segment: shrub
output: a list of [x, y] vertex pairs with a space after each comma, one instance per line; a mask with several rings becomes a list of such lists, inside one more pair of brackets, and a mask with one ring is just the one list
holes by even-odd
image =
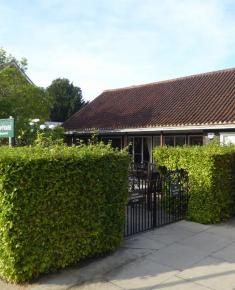
[[56, 127], [52, 129], [48, 128], [42, 129], [38, 129], [36, 135], [33, 145], [44, 147], [47, 147], [55, 145], [63, 145], [64, 141], [64, 129], [61, 127]]
[[207, 145], [209, 146], [179, 147], [174, 148], [170, 147], [158, 147], [154, 149], [154, 158], [158, 166], [166, 166], [169, 170], [173, 170], [179, 168], [185, 169], [189, 175], [189, 194], [190, 196], [188, 210], [188, 219], [198, 222], [205, 223], [216, 223], [229, 218], [233, 215], [235, 207], [234, 188], [234, 176], [232, 172], [235, 165], [235, 147], [232, 146]]
[[0, 148], [0, 273], [1, 277], [13, 282], [24, 282], [36, 277], [41, 273], [55, 270], [80, 261], [86, 258], [103, 254], [113, 250], [119, 245], [123, 237], [123, 228], [128, 189], [127, 181], [129, 158], [127, 153], [113, 150], [110, 146], [99, 144], [79, 147], [64, 147], [60, 146], [47, 148], [34, 147], [30, 148]]

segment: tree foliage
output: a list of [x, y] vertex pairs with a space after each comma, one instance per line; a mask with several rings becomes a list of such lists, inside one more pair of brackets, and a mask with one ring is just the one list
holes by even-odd
[[54, 99], [54, 105], [51, 111], [51, 120], [54, 121], [63, 122], [80, 109], [85, 103], [85, 102], [82, 97], [82, 92], [80, 88], [73, 85], [68, 79], [64, 78], [57, 78], [59, 79], [55, 79], [52, 83], [47, 89], [48, 94]]
[[11, 62], [15, 62], [18, 65], [22, 71], [26, 71], [28, 63], [26, 58], [24, 58], [24, 57], [19, 60], [15, 58], [15, 57], [10, 54], [8, 54], [6, 50], [1, 47], [0, 48], [0, 66]]
[[28, 82], [20, 72], [14, 67], [7, 67], [0, 71], [0, 118], [7, 118], [12, 115], [16, 121], [16, 136], [20, 135], [25, 129], [28, 125], [30, 119], [38, 118], [44, 120], [49, 117], [51, 106], [52, 108], [52, 100], [45, 90], [34, 85]]

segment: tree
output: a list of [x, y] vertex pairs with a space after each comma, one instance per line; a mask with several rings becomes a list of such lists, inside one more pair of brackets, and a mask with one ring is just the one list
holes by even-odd
[[82, 97], [82, 92], [80, 88], [73, 85], [68, 79], [64, 78], [57, 78], [59, 79], [55, 79], [52, 83], [47, 89], [48, 94], [54, 99], [54, 105], [51, 111], [51, 120], [54, 121], [63, 122], [80, 109], [85, 103], [85, 102]]
[[34, 85], [28, 82], [24, 76], [20, 72], [16, 67], [6, 67], [0, 71], [0, 118], [7, 118], [10, 116], [14, 116], [16, 123], [16, 136], [20, 138], [24, 131], [28, 129], [29, 124], [29, 120], [38, 118], [43, 121], [49, 117], [53, 101], [45, 90]]
[[19, 60], [18, 60], [13, 56], [10, 54], [8, 54], [6, 50], [1, 47], [0, 48], [0, 66], [1, 66], [8, 63], [13, 62], [14, 62], [19, 66], [22, 71], [26, 71], [27, 69], [27, 65], [28, 65], [26, 57], [25, 59], [24, 57]]

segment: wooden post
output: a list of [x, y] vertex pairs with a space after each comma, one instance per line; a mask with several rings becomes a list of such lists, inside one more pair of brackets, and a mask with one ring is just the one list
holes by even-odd
[[123, 146], [121, 147], [126, 148], [124, 147], [128, 146], [128, 142], [127, 138], [128, 140], [127, 135], [124, 135], [123, 138], [123, 145], [122, 143]]
[[161, 131], [160, 140], [160, 146], [162, 147], [164, 145], [163, 138], [163, 133]]

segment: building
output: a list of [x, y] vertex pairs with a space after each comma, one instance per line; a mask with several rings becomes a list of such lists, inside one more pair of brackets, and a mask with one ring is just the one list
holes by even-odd
[[30, 84], [34, 85], [34, 83], [32, 81], [24, 71], [25, 70], [22, 70], [15, 60], [13, 60], [8, 63], [0, 65], [0, 71], [5, 69], [8, 68], [15, 68], [18, 73], [23, 76], [24, 79]]
[[127, 146], [130, 142], [134, 145], [131, 147], [134, 162], [152, 162], [152, 147], [165, 145], [170, 146], [199, 145], [208, 143], [212, 140], [216, 140], [222, 143], [235, 143], [235, 68], [205, 73], [158, 82], [104, 91], [93, 101], [76, 113], [64, 123], [68, 143], [76, 143], [80, 139], [89, 139], [94, 131], [98, 133], [101, 139], [105, 141], [112, 140], [113, 146], [121, 148]]

